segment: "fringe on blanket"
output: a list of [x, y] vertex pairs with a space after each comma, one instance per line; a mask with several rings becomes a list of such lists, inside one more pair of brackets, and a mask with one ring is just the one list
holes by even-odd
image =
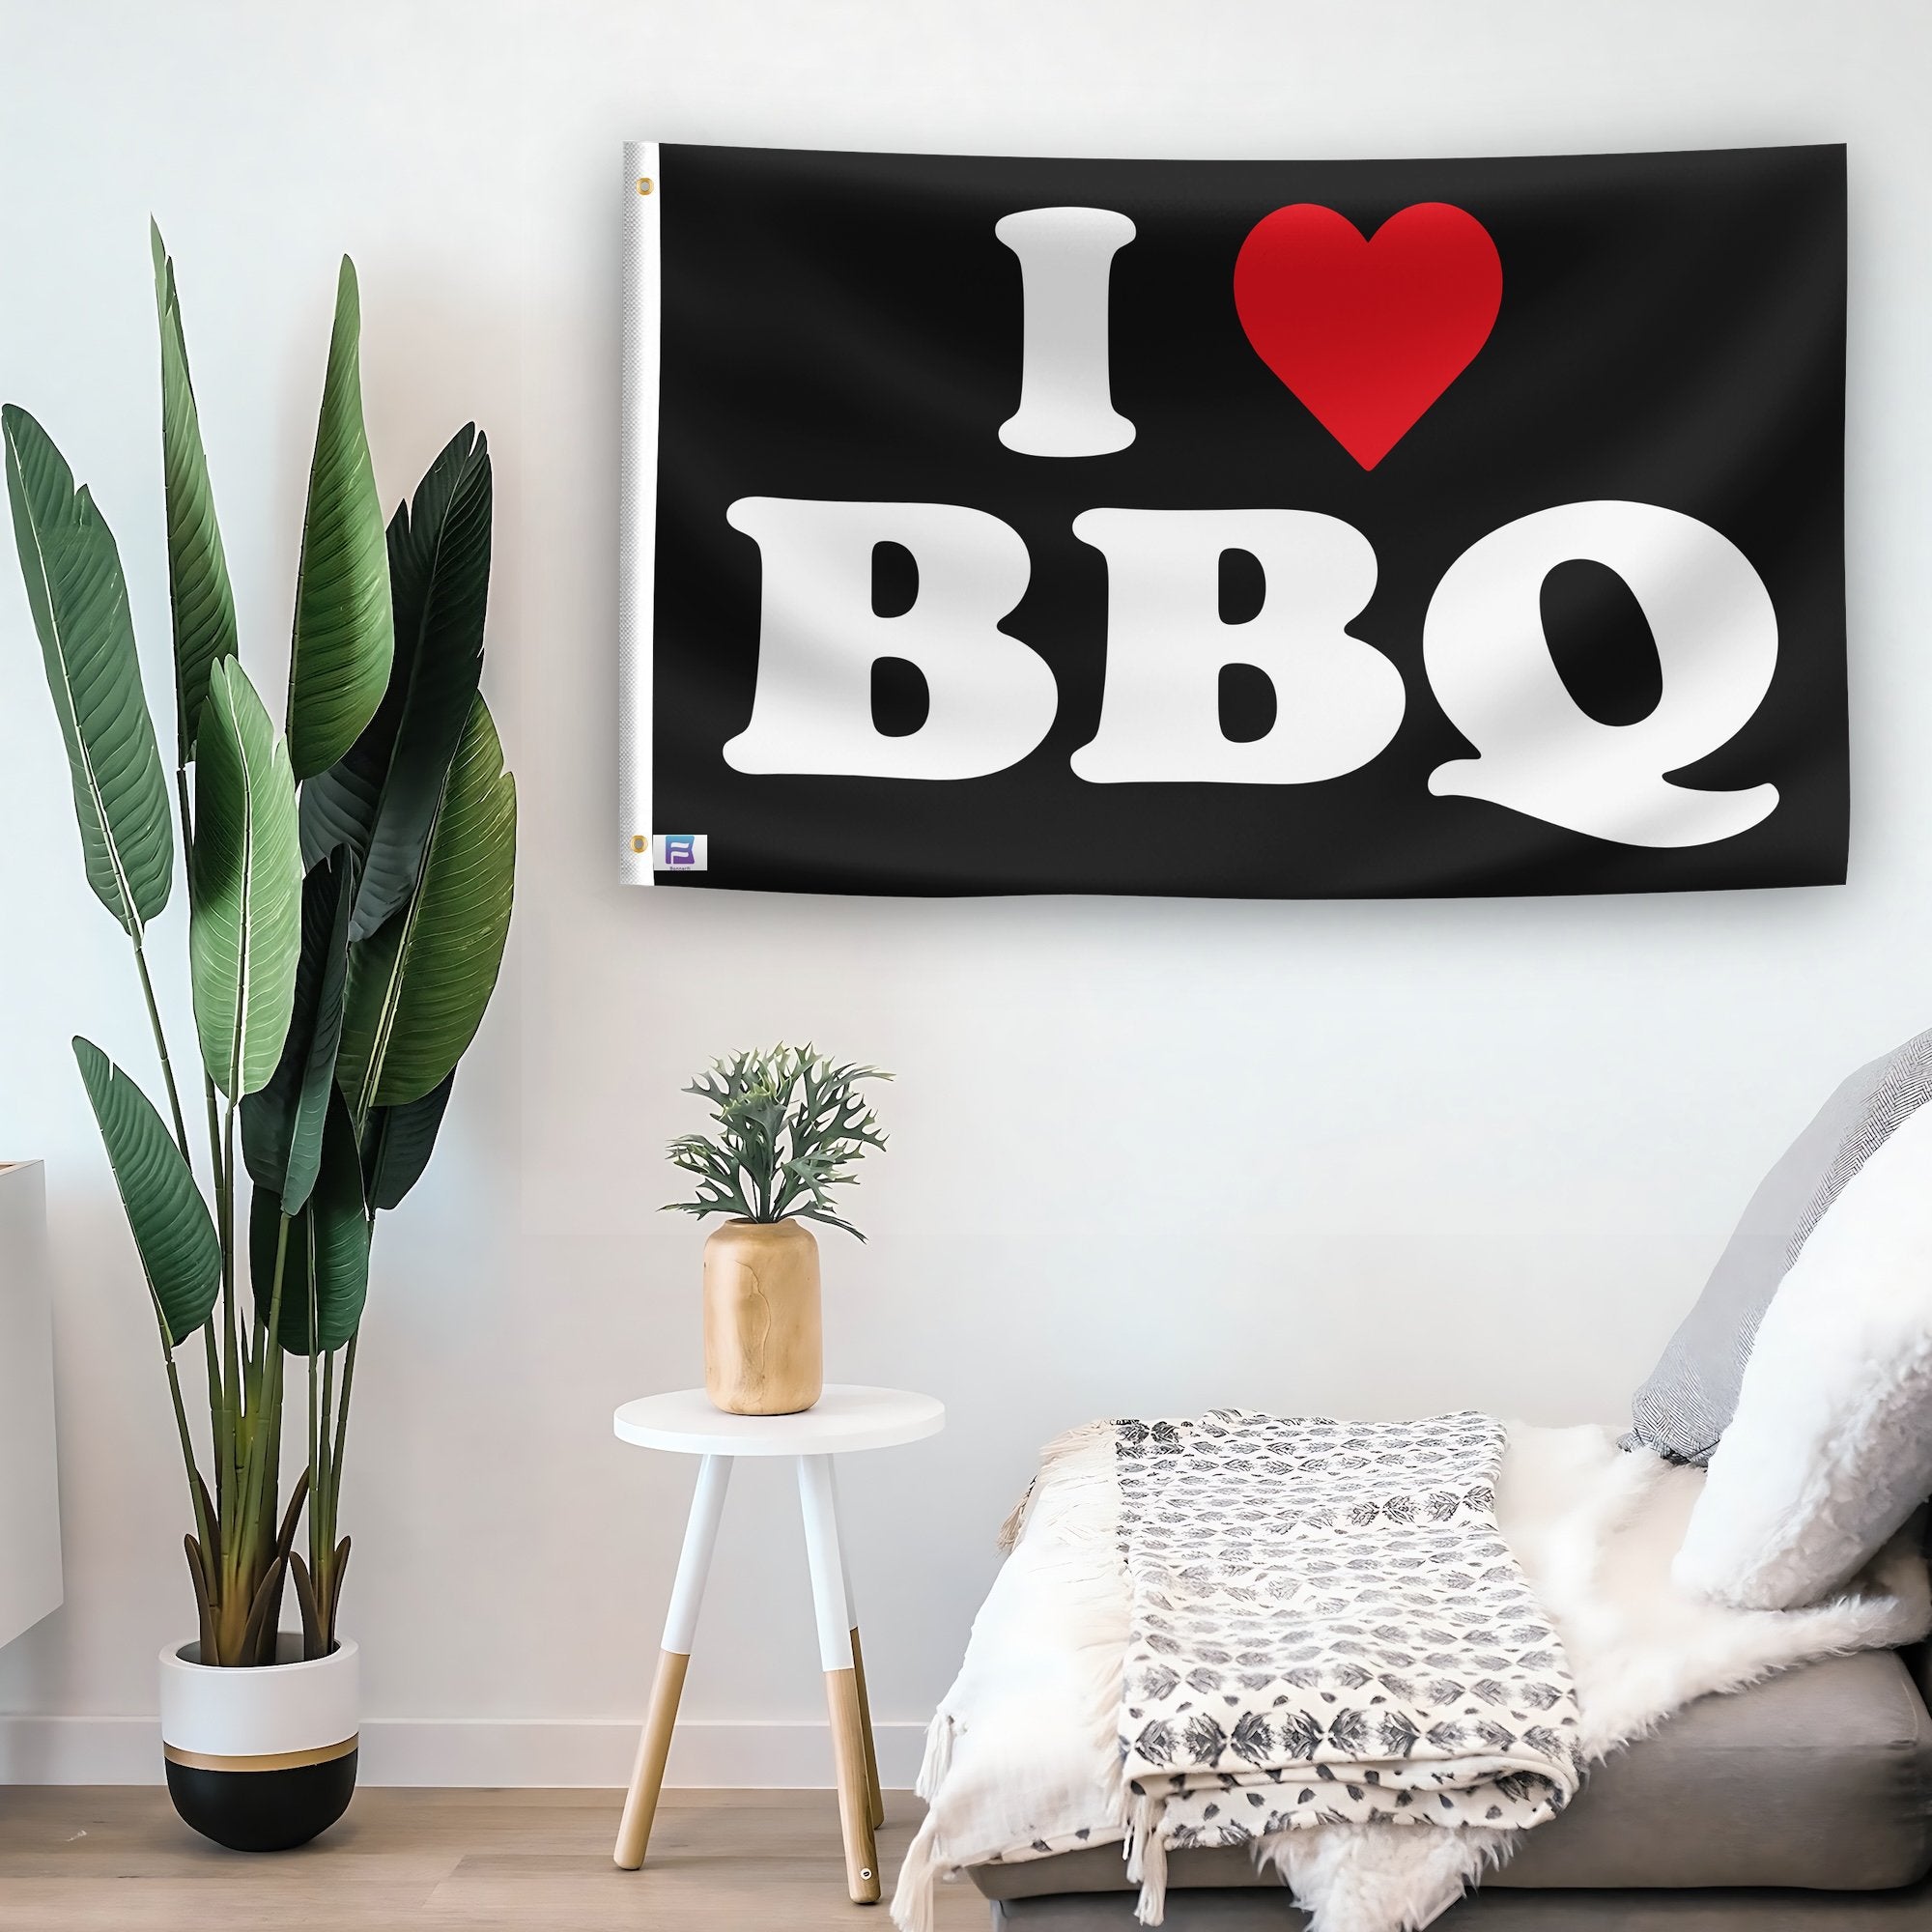
[[940, 1710], [927, 1727], [922, 1764], [915, 1781], [915, 1795], [929, 1803], [935, 1797], [951, 1767], [954, 1733], [954, 1719], [948, 1711]]
[[1136, 1796], [1130, 1808], [1124, 1848], [1126, 1880], [1141, 1887], [1135, 1915], [1139, 1924], [1157, 1927], [1163, 1922], [1167, 1883], [1167, 1846], [1160, 1833], [1164, 1801], [1145, 1794]]
[[[1010, 1554], [1023, 1533], [1036, 1495], [1043, 1480], [1060, 1470], [1103, 1439], [1112, 1442], [1113, 1423], [1102, 1420], [1080, 1425], [1052, 1439], [1041, 1450], [1036, 1474], [1000, 1526], [996, 1546], [1001, 1554]], [[1082, 1473], [1087, 1481], [1104, 1483], [1112, 1480], [1111, 1457], [1106, 1464]]]
[[930, 1811], [911, 1841], [901, 1866], [891, 1908], [892, 1919], [900, 1932], [934, 1932], [934, 1888], [948, 1868], [936, 1846], [935, 1815]]

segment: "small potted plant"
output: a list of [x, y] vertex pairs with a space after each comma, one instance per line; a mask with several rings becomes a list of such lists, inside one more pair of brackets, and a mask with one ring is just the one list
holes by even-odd
[[[279, 731], [247, 674], [187, 366], [173, 264], [152, 238], [161, 345], [162, 448], [177, 726], [172, 796], [145, 693], [119, 551], [105, 520], [40, 423], [14, 405], [0, 411], [7, 488], [23, 580], [66, 751], [88, 882], [128, 936], [153, 1036], [163, 1113], [134, 1077], [84, 1038], [73, 1045], [149, 1290], [184, 1472], [197, 1638], [162, 1652], [160, 1696], [167, 1785], [184, 1820], [227, 1847], [267, 1851], [305, 1842], [336, 1821], [354, 1793], [357, 1752], [357, 1649], [336, 1626], [350, 1540], [337, 1532], [340, 1483], [373, 1228], [424, 1172], [461, 1058], [478, 1028], [502, 960], [514, 882], [516, 793], [479, 684], [489, 568], [492, 487], [487, 446], [472, 426], [459, 432], [384, 531], [363, 425], [358, 368], [359, 305], [353, 265], [341, 268], [298, 574], [285, 728]], [[187, 947], [200, 1079], [172, 1060], [145, 950], [174, 885], [177, 831], [187, 857]], [[285, 1488], [280, 1467], [289, 1360], [307, 1388], [307, 1463]], [[282, 1630], [285, 1598], [298, 1610], [300, 1630]]]
[[702, 1257], [706, 1390], [717, 1407], [734, 1414], [770, 1415], [809, 1410], [823, 1392], [823, 1355], [818, 1246], [805, 1220], [840, 1228], [863, 1241], [865, 1235], [832, 1209], [832, 1189], [856, 1182], [856, 1165], [867, 1149], [885, 1149], [886, 1138], [859, 1089], [861, 1082], [893, 1077], [873, 1067], [834, 1064], [813, 1048], [780, 1045], [717, 1061], [685, 1090], [707, 1102], [716, 1131], [679, 1136], [668, 1147], [672, 1164], [696, 1179], [695, 1199], [668, 1204], [667, 1210], [730, 1217], [708, 1236]]

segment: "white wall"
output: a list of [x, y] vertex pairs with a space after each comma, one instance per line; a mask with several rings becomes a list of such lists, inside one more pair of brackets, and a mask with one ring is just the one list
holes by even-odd
[[[466, 417], [488, 427], [499, 469], [498, 562], [487, 681], [523, 790], [522, 878], [508, 971], [427, 1182], [383, 1232], [343, 1514], [355, 1538], [347, 1620], [364, 1643], [374, 1776], [619, 1777], [643, 1692], [691, 1471], [610, 1439], [613, 1403], [698, 1377], [696, 1227], [651, 1210], [670, 1192], [660, 1146], [693, 1118], [676, 1088], [711, 1050], [785, 1033], [891, 1065], [894, 1148], [862, 1191], [868, 1247], [827, 1236], [828, 1354], [836, 1377], [931, 1388], [953, 1412], [939, 1441], [852, 1464], [846, 1478], [875, 1700], [896, 1760], [948, 1678], [1036, 1443], [1087, 1415], [1236, 1403], [1386, 1414], [1471, 1403], [1548, 1419], [1615, 1415], [1711, 1264], [1755, 1178], [1843, 1070], [1932, 1020], [1932, 650], [1927, 649], [1932, 425], [1932, 14], [1915, 0], [1298, 0], [776, 4], [701, 0], [41, 7], [10, 0], [0, 23], [0, 390], [46, 420], [120, 531], [154, 693], [168, 689], [147, 212], [172, 243], [251, 668], [277, 681], [336, 251], [362, 270], [368, 404], [380, 481], [392, 501]], [[1852, 884], [1828, 892], [1504, 903], [884, 902], [623, 891], [611, 866], [620, 140], [639, 135], [788, 145], [1194, 156], [1521, 153], [1850, 139], [1853, 234], [1849, 505], [1855, 816]], [[0, 1776], [153, 1775], [154, 1655], [189, 1630], [182, 1499], [147, 1308], [65, 1040], [81, 1028], [145, 1069], [144, 1026], [117, 930], [83, 890], [55, 731], [12, 569], [0, 583], [0, 1155], [45, 1155], [56, 1248], [68, 1605], [0, 1657], [0, 1710], [66, 1720], [0, 1726]], [[748, 1470], [735, 1494], [689, 1690], [686, 1778], [818, 1776], [818, 1689], [792, 1504], [775, 1470]], [[156, 939], [185, 1046], [179, 910]]]

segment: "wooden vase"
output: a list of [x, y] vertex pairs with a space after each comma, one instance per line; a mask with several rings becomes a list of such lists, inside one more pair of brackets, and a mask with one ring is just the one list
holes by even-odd
[[788, 1414], [810, 1408], [823, 1391], [823, 1361], [819, 1257], [814, 1236], [796, 1219], [762, 1224], [735, 1218], [719, 1226], [708, 1237], [703, 1252], [704, 1346], [707, 1393], [715, 1406], [727, 1413], [753, 1415]]

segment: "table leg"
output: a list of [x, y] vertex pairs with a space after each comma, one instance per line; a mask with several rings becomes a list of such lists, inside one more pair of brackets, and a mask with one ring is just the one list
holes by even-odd
[[[839, 1527], [839, 1546], [854, 1672], [864, 1742], [870, 1817], [875, 1832], [885, 1825], [885, 1813], [877, 1762], [876, 1746], [856, 1606], [841, 1523]], [[831, 1488], [835, 1519], [839, 1511], [836, 1468], [832, 1469]]]
[[829, 1456], [803, 1456], [797, 1459], [798, 1481], [822, 1666], [824, 1670], [833, 1739], [849, 1896], [857, 1903], [876, 1903], [881, 1894], [862, 1715]]
[[732, 1458], [706, 1455], [700, 1465], [668, 1613], [650, 1701], [613, 1850], [613, 1861], [623, 1869], [637, 1869], [644, 1860], [661, 1789], [702, 1594], [714, 1548], [731, 1471]]

